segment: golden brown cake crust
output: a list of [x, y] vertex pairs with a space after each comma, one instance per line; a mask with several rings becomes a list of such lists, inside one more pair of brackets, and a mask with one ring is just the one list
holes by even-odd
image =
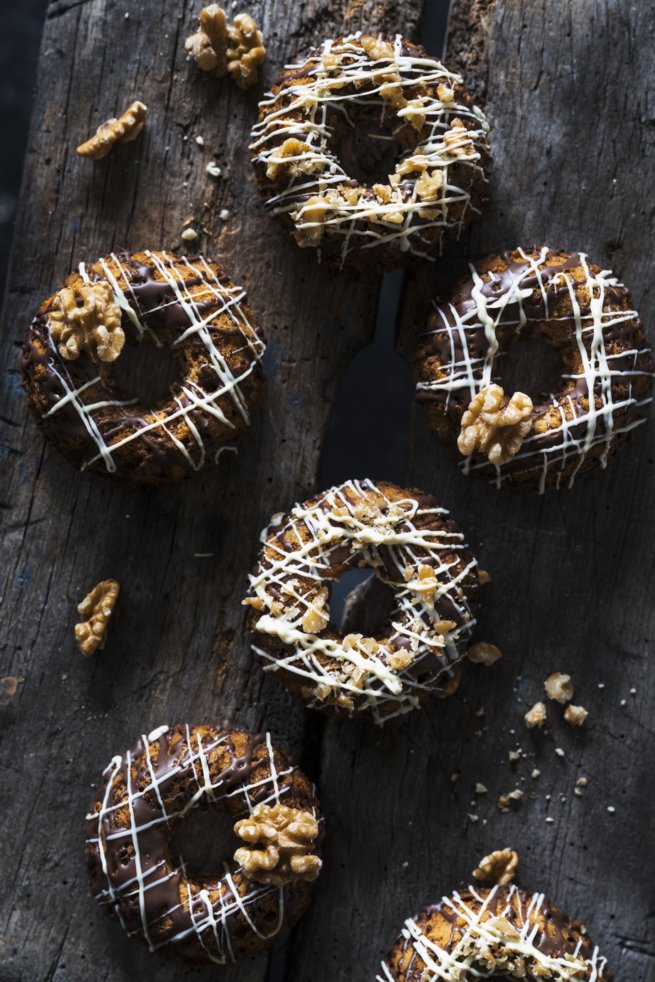
[[[258, 395], [261, 382], [259, 363], [264, 346], [242, 290], [234, 286], [218, 264], [202, 257], [192, 260], [150, 250], [136, 253], [117, 252], [69, 275], [62, 289], [42, 303], [28, 333], [22, 361], [22, 381], [34, 416], [44, 434], [75, 467], [143, 483], [166, 483], [184, 478], [217, 458], [221, 448], [237, 437], [249, 423], [249, 408]], [[112, 370], [112, 362], [121, 357], [123, 346], [147, 343], [172, 347], [178, 376], [168, 395], [152, 406], [122, 395]], [[110, 314], [98, 320], [98, 296], [105, 302]]]
[[[368, 712], [377, 722], [411, 710], [430, 695], [447, 695], [457, 687], [457, 664], [463, 656], [475, 622], [473, 615], [478, 583], [477, 563], [457, 525], [432, 497], [415, 489], [402, 489], [385, 482], [350, 481], [294, 506], [288, 514], [275, 516], [263, 534], [264, 543], [246, 601], [252, 608], [253, 650], [266, 669], [273, 672], [313, 707], [349, 715]], [[389, 627], [376, 638], [353, 633], [344, 637], [329, 620], [329, 585], [351, 568], [369, 568], [393, 593], [394, 607], [388, 619]]]
[[[162, 728], [140, 739], [132, 751], [111, 761], [87, 820], [86, 854], [92, 890], [97, 901], [133, 935], [155, 949], [191, 960], [224, 964], [271, 945], [297, 921], [309, 902], [312, 884], [300, 878], [279, 886], [259, 882], [230, 857], [226, 857], [224, 875], [190, 876], [172, 850], [171, 839], [178, 824], [194, 806], [209, 806], [225, 811], [235, 823], [249, 817], [263, 805], [283, 805], [309, 813], [320, 821], [319, 804], [310, 781], [271, 743], [270, 736], [214, 727], [182, 725]], [[235, 834], [235, 849], [243, 844]]]
[[[571, 486], [577, 475], [604, 465], [633, 429], [643, 422], [652, 391], [653, 355], [638, 315], [632, 308], [629, 291], [609, 272], [590, 262], [585, 255], [532, 246], [492, 256], [471, 266], [471, 271], [431, 313], [424, 333], [420, 336], [416, 361], [417, 394], [435, 431], [450, 445], [456, 445], [461, 434], [463, 418], [477, 396], [496, 384], [502, 387], [502, 357], [518, 338], [542, 340], [559, 351], [563, 366], [560, 390], [544, 397], [530, 412], [531, 426], [514, 456], [497, 466], [479, 451], [461, 459], [463, 469], [499, 485], [523, 485], [540, 489]], [[505, 392], [505, 404], [513, 393]]]
[[[421, 259], [436, 260], [447, 240], [459, 237], [464, 227], [479, 214], [485, 197], [488, 160], [487, 122], [466, 91], [461, 80], [419, 46], [398, 37], [385, 39], [363, 34], [326, 41], [297, 65], [287, 66], [280, 79], [260, 105], [259, 120], [252, 133], [251, 152], [257, 183], [269, 210], [292, 232], [300, 246], [317, 248], [322, 262], [343, 267], [388, 269]], [[393, 173], [379, 183], [353, 180], [340, 158], [339, 141], [348, 139], [354, 128], [367, 132], [380, 128], [399, 145], [401, 154]]]
[[480, 978], [519, 979], [531, 982], [611, 982], [613, 977], [604, 958], [590, 940], [583, 925], [539, 894], [530, 895], [512, 885], [489, 888], [473, 887], [444, 899], [406, 921], [401, 935], [383, 963], [377, 982], [437, 982], [441, 980], [467, 982]]

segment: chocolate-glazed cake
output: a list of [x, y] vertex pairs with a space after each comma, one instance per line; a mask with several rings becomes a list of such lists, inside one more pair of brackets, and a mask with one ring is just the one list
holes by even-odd
[[[473, 612], [478, 586], [478, 567], [461, 530], [433, 497], [415, 489], [402, 489], [385, 482], [350, 481], [294, 506], [287, 515], [275, 515], [262, 535], [263, 546], [246, 602], [252, 609], [253, 650], [268, 671], [272, 671], [312, 707], [348, 715], [368, 713], [378, 722], [413, 709], [430, 696], [451, 695], [459, 682], [458, 662], [463, 658], [475, 622]], [[386, 621], [387, 627], [371, 638], [353, 632], [344, 637], [330, 619], [330, 585], [351, 568], [369, 568], [391, 591], [394, 605]]]
[[421, 911], [416, 917], [408, 919], [399, 938], [382, 964], [377, 982], [439, 982], [443, 980], [470, 982], [482, 978], [531, 982], [611, 982], [612, 978], [605, 959], [589, 938], [583, 924], [551, 903], [541, 894], [530, 895], [513, 885], [508, 887], [479, 888], [471, 887]]
[[[435, 431], [450, 445], [458, 447], [462, 469], [500, 486], [515, 485], [539, 489], [570, 487], [578, 475], [602, 466], [643, 420], [652, 396], [654, 357], [637, 312], [632, 307], [629, 291], [609, 272], [590, 262], [585, 255], [535, 247], [495, 255], [471, 265], [470, 272], [433, 311], [419, 341], [416, 363], [417, 394]], [[512, 345], [520, 339], [544, 341], [559, 353], [562, 365], [559, 387], [534, 402], [522, 391], [513, 394], [503, 389], [503, 362]]]
[[[458, 239], [466, 225], [480, 213], [485, 198], [489, 157], [487, 122], [458, 77], [420, 47], [400, 37], [385, 39], [361, 33], [329, 40], [298, 63], [286, 67], [280, 80], [260, 104], [259, 120], [252, 132], [251, 151], [256, 180], [270, 213], [288, 227], [301, 247], [315, 248], [321, 261], [342, 267], [388, 269], [421, 259], [436, 260], [447, 240]], [[363, 144], [362, 152], [352, 154], [355, 158], [370, 157], [382, 162], [356, 179], [344, 148], [358, 138]], [[384, 151], [396, 148], [395, 160]]]
[[[146, 943], [150, 950], [179, 955], [191, 961], [230, 962], [271, 945], [297, 921], [309, 902], [312, 884], [319, 872], [320, 812], [314, 789], [305, 776], [272, 744], [269, 734], [256, 735], [208, 726], [179, 725], [142, 736], [132, 751], [111, 760], [87, 820], [87, 859], [93, 896], [128, 933]], [[186, 815], [196, 807], [221, 809], [234, 823], [235, 856], [226, 856], [222, 874], [191, 874], [172, 846], [173, 835]]]
[[[216, 460], [222, 448], [236, 438], [249, 425], [250, 409], [262, 384], [259, 364], [264, 345], [242, 289], [234, 286], [219, 265], [202, 257], [193, 260], [148, 250], [132, 254], [120, 251], [70, 274], [62, 288], [42, 304], [29, 330], [22, 361], [22, 381], [33, 413], [46, 438], [76, 467], [138, 482], [163, 483], [180, 480]], [[129, 345], [170, 346], [178, 376], [168, 393], [151, 405], [122, 392], [112, 367]]]

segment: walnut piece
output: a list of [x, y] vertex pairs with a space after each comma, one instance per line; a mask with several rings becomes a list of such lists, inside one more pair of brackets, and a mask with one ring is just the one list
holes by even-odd
[[525, 713], [524, 718], [525, 725], [529, 728], [542, 727], [546, 719], [546, 708], [543, 702], [537, 702], [529, 711]]
[[121, 325], [121, 309], [115, 301], [112, 289], [108, 281], [101, 280], [91, 283], [85, 283], [74, 288], [66, 286], [55, 295], [54, 305], [48, 316], [50, 335], [63, 359], [76, 360], [83, 350], [88, 352], [95, 361], [112, 362], [120, 355], [126, 338]]
[[25, 680], [22, 676], [7, 676], [0, 678], [0, 705], [8, 705], [14, 697], [19, 687]]
[[565, 710], [564, 714], [564, 718], [567, 723], [574, 726], [582, 726], [585, 722], [588, 716], [588, 711], [582, 706], [568, 705]]
[[478, 880], [501, 886], [507, 885], [513, 881], [519, 861], [518, 852], [507, 848], [501, 850], [497, 850], [484, 857], [480, 862], [478, 867], [473, 872], [473, 876]]
[[290, 138], [285, 140], [277, 150], [269, 157], [266, 172], [266, 177], [271, 180], [275, 180], [281, 175], [291, 178], [306, 174], [310, 174], [323, 169], [324, 165], [324, 160], [314, 153], [308, 144], [295, 138]]
[[505, 811], [513, 807], [517, 807], [524, 796], [524, 792], [517, 788], [508, 793], [501, 794], [496, 805], [500, 810]]
[[487, 455], [490, 462], [495, 465], [502, 465], [515, 456], [532, 427], [533, 402], [528, 395], [517, 391], [506, 403], [504, 391], [501, 386], [493, 384], [484, 388], [475, 396], [462, 416], [461, 428], [457, 443], [459, 451], [465, 456], [469, 456], [476, 451]]
[[90, 656], [99, 648], [104, 647], [109, 620], [113, 612], [120, 590], [119, 583], [113, 579], [108, 579], [97, 584], [78, 606], [78, 611], [84, 620], [75, 626], [75, 638], [79, 648], [83, 655]]
[[185, 48], [192, 56], [201, 69], [212, 73], [219, 78], [229, 74], [240, 88], [248, 89], [258, 81], [258, 67], [265, 57], [266, 53], [261, 33], [258, 29], [255, 21], [249, 14], [238, 14], [230, 24], [224, 10], [214, 3], [202, 9], [199, 18], [200, 30], [186, 39]]
[[468, 134], [468, 131], [461, 118], [455, 117], [450, 124], [450, 129], [445, 132], [444, 137], [444, 142], [447, 152], [456, 157], [471, 157], [475, 152], [475, 148], [473, 143]]
[[249, 817], [236, 822], [234, 828], [235, 834], [247, 844], [235, 850], [234, 859], [243, 869], [247, 876], [261, 883], [281, 886], [294, 880], [314, 881], [318, 876], [323, 862], [313, 851], [313, 845], [319, 830], [318, 823], [313, 813], [280, 804], [271, 805], [261, 804], [256, 806]]
[[545, 680], [544, 687], [548, 698], [563, 704], [569, 702], [573, 697], [574, 693], [574, 689], [571, 678], [568, 674], [557, 673], [553, 673]]
[[502, 653], [498, 647], [488, 642], [477, 642], [469, 647], [467, 653], [468, 659], [474, 663], [488, 666], [493, 664], [502, 657]]
[[116, 143], [127, 143], [136, 139], [144, 127], [147, 110], [146, 106], [140, 101], [134, 101], [120, 117], [108, 119], [98, 129], [95, 135], [77, 147], [76, 151], [78, 155], [92, 159], [101, 159], [108, 155]]

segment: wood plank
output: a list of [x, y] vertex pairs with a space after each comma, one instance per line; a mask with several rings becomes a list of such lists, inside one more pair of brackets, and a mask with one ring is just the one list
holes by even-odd
[[[472, 665], [456, 697], [375, 731], [363, 723], [329, 722], [325, 736], [320, 780], [331, 833], [326, 842], [326, 865], [317, 900], [300, 927], [290, 975], [294, 982], [373, 978], [380, 957], [396, 937], [405, 917], [468, 881], [476, 862], [489, 850], [510, 845], [520, 852], [519, 883], [529, 890], [542, 890], [584, 919], [621, 981], [653, 982], [655, 975], [652, 922], [653, 828], [652, 711], [654, 684], [649, 662], [655, 629], [650, 587], [655, 563], [653, 526], [655, 423], [643, 428], [604, 474], [594, 474], [571, 491], [545, 496], [496, 491], [460, 474], [417, 408], [413, 422], [410, 482], [436, 493], [469, 532], [483, 566], [492, 571], [478, 637], [499, 644], [505, 656], [492, 670]], [[457, 251], [462, 258], [534, 241], [585, 251], [623, 276], [653, 338], [652, 235], [655, 174], [645, 163], [652, 156], [655, 85], [655, 3], [626, 4], [619, 0], [459, 1], [455, 9], [449, 61], [478, 68], [478, 92], [486, 87], [495, 165], [489, 211]], [[561, 708], [550, 703], [547, 732], [526, 731], [521, 716], [543, 693], [543, 679], [555, 669], [573, 674], [577, 700], [591, 712], [586, 728], [576, 732], [563, 722]], [[407, 290], [403, 321], [403, 349], [411, 357], [416, 332], [435, 284], [429, 273], [416, 276]], [[527, 794], [520, 808], [508, 815], [496, 810], [498, 796], [518, 785]], [[584, 774], [590, 783], [583, 797], [574, 796], [575, 781]], [[519, 747], [529, 755], [517, 764], [508, 762], [508, 751]], [[443, 263], [441, 283], [463, 263]], [[488, 18], [488, 28], [468, 16], [481, 9]], [[487, 786], [487, 795], [474, 795], [476, 781]], [[488, 63], [478, 55], [487, 45]]]
[[[107, 0], [56, 0], [49, 9], [42, 45], [37, 93], [4, 318], [2, 416], [4, 420], [2, 599], [2, 675], [25, 678], [2, 712], [4, 833], [0, 843], [0, 862], [5, 884], [0, 903], [3, 979], [141, 979], [155, 972], [160, 980], [182, 978], [184, 966], [165, 962], [129, 940], [92, 904], [83, 861], [83, 817], [102, 768], [140, 733], [166, 721], [227, 719], [252, 728], [267, 727], [293, 752], [303, 751], [306, 712], [251, 662], [240, 604], [261, 528], [272, 513], [313, 491], [323, 430], [336, 383], [350, 357], [371, 335], [379, 282], [319, 269], [313, 255], [302, 254], [264, 213], [249, 173], [247, 144], [261, 89], [247, 93], [203, 75], [184, 57], [183, 38], [195, 28], [200, 3], [153, 0], [140, 4], [116, 4]], [[251, 304], [269, 337], [266, 392], [237, 457], [224, 454], [219, 467], [178, 488], [131, 489], [87, 474], [74, 474], [37, 433], [20, 390], [15, 351], [38, 304], [78, 261], [103, 255], [115, 247], [178, 247], [183, 218], [193, 213], [202, 232], [199, 247], [224, 262], [233, 279], [247, 287]], [[349, 0], [262, 0], [248, 5], [263, 30], [269, 50], [264, 79], [270, 84], [286, 62], [344, 25], [414, 33], [422, 4]], [[92, 584], [109, 575], [124, 586], [108, 647], [100, 656], [84, 662], [71, 641], [76, 604]], [[144, 136], [95, 165], [74, 155], [76, 144], [135, 97], [150, 106]], [[223, 972], [222, 978], [253, 982], [267, 976], [267, 956]], [[220, 163], [225, 177], [214, 183], [204, 170], [210, 158]]]

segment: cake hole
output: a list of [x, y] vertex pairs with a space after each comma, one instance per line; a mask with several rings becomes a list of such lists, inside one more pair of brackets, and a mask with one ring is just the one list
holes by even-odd
[[173, 350], [169, 344], [159, 347], [147, 339], [135, 345], [126, 342], [119, 357], [111, 366], [111, 371], [120, 391], [122, 399], [137, 399], [142, 404], [150, 406], [169, 398], [171, 387], [179, 377], [179, 370]]
[[499, 379], [506, 395], [510, 397], [515, 392], [519, 391], [529, 395], [536, 405], [544, 402], [550, 393], [557, 392], [563, 388], [562, 377], [563, 365], [560, 352], [550, 345], [540, 339], [530, 339], [526, 338], [515, 341], [498, 362]]
[[368, 186], [377, 183], [387, 184], [390, 176], [395, 170], [396, 164], [402, 152], [400, 144], [391, 134], [388, 127], [376, 122], [373, 114], [357, 107], [348, 107], [349, 121], [340, 121], [335, 127], [335, 137], [333, 143], [333, 149], [345, 172], [352, 179]]
[[199, 805], [188, 813], [175, 829], [172, 839], [172, 850], [177, 861], [183, 860], [188, 874], [199, 879], [220, 878], [224, 873], [224, 864], [230, 860], [239, 845], [239, 841], [234, 832], [234, 819], [219, 807], [210, 805], [205, 807]]
[[[378, 636], [383, 634], [388, 624], [394, 604], [394, 594], [391, 588], [379, 580], [369, 568], [347, 570], [331, 587], [329, 604], [331, 621], [341, 630], [347, 629], [348, 633], [360, 633], [367, 636]], [[348, 611], [348, 598], [357, 590], [358, 596], [352, 598], [354, 604]]]

